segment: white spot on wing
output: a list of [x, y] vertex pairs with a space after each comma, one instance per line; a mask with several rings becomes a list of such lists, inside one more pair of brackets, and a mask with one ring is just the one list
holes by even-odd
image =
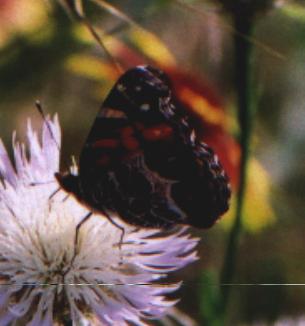
[[117, 86], [117, 90], [121, 92], [123, 92], [127, 89], [126, 88], [123, 84], [118, 84]]
[[150, 105], [146, 103], [145, 103], [140, 106], [140, 110], [146, 112], [150, 110]]
[[191, 142], [193, 142], [194, 143], [196, 139], [196, 135], [194, 130], [193, 129], [190, 136]]

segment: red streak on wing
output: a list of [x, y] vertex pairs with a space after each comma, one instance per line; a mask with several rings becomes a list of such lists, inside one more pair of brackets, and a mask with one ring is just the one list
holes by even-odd
[[158, 125], [144, 129], [142, 132], [144, 139], [148, 140], [149, 141], [153, 141], [166, 140], [170, 139], [173, 133], [173, 131], [172, 127], [164, 123]]
[[110, 139], [102, 139], [95, 142], [92, 145], [93, 148], [101, 148], [99, 147], [106, 148], [117, 148], [119, 145], [119, 140], [115, 139], [108, 138]]

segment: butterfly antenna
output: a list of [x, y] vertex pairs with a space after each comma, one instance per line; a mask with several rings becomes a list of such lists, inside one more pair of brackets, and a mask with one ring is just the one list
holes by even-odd
[[[49, 122], [45, 114], [40, 101], [38, 100], [36, 100], [35, 103], [35, 105], [44, 122], [45, 123], [50, 134], [52, 139], [57, 147], [59, 154], [61, 150], [61, 148], [53, 132]], [[66, 165], [67, 170], [70, 170], [70, 165], [65, 159], [64, 162], [65, 167]]]
[[61, 3], [68, 13], [69, 15], [74, 17], [82, 23], [87, 29], [102, 49], [108, 58], [112, 63], [120, 75], [121, 74], [125, 71], [124, 70], [121, 65], [111, 54], [107, 48], [99, 34], [87, 18], [84, 11], [83, 6], [82, 0], [68, 1], [70, 0], [61, 0]]
[[35, 103], [35, 105], [38, 111], [47, 127], [50, 134], [59, 152], [60, 152], [60, 147], [57, 141], [51, 128], [48, 120], [45, 115], [40, 101], [38, 100], [36, 100]]
[[82, 16], [81, 19], [82, 22], [86, 27], [89, 31], [90, 33], [103, 50], [106, 54], [109, 59], [113, 64], [120, 75], [124, 72], [124, 70], [120, 63], [114, 58], [107, 48], [102, 39], [99, 35], [98, 33], [92, 25], [86, 18], [87, 17]]

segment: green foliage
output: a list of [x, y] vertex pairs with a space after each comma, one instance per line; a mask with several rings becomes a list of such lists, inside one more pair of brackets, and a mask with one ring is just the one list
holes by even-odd
[[10, 100], [16, 96], [16, 92], [20, 96], [25, 97], [29, 94], [43, 88], [47, 81], [55, 75], [60, 73], [61, 67], [66, 57], [82, 48], [80, 42], [73, 37], [71, 31], [73, 23], [59, 7], [52, 17], [53, 22], [48, 22], [54, 26], [48, 36], [38, 41], [35, 41], [35, 35], [31, 36], [19, 35], [14, 36], [6, 46], [0, 50], [0, 57], [4, 57], [0, 62], [0, 95], [2, 102]]
[[221, 296], [221, 292], [219, 286], [219, 280], [217, 274], [214, 270], [206, 270], [202, 272], [200, 280], [200, 286], [199, 290], [200, 296], [200, 315], [202, 319], [202, 324], [206, 325], [215, 326], [221, 326], [222, 322], [220, 312]]

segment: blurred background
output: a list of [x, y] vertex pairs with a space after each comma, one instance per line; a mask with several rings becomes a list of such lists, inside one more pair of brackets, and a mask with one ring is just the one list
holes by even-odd
[[[62, 128], [63, 140], [62, 163], [73, 155], [77, 157], [103, 100], [119, 74], [112, 60], [119, 62], [124, 69], [139, 64], [152, 64], [166, 71], [172, 80], [175, 94], [189, 112], [200, 137], [214, 148], [230, 176], [234, 194], [238, 186], [240, 149], [238, 143], [238, 125], [236, 117], [236, 92], [233, 81], [234, 59], [232, 40], [235, 33], [230, 24], [230, 17], [220, 5], [220, 1], [120, 0], [107, 2], [117, 8], [109, 7], [102, 1], [83, 1], [88, 19], [98, 32], [108, 50], [108, 55], [83, 25], [73, 18], [72, 1], [63, 1], [15, 0], [0, 0], [0, 137], [9, 149], [13, 130], [17, 130], [18, 139], [25, 141], [26, 120], [30, 117], [37, 128], [41, 127], [41, 119], [34, 106], [35, 100], [39, 99], [48, 115], [58, 113]], [[247, 40], [254, 49], [254, 91], [257, 108], [251, 145], [252, 156], [249, 163], [245, 210], [242, 219], [243, 229], [235, 274], [234, 283], [294, 283], [305, 283], [305, 48], [305, 8], [302, 1], [269, 1], [271, 5], [256, 16], [254, 37]], [[233, 196], [230, 210], [212, 230], [203, 231], [193, 230], [194, 234], [201, 238], [199, 249], [200, 260], [174, 276], [178, 280], [183, 279], [184, 283], [178, 295], [181, 299], [177, 307], [200, 325], [208, 325], [219, 291], [219, 278], [223, 264], [228, 235], [234, 218], [235, 196]], [[301, 286], [255, 286], [232, 286], [226, 325], [305, 325], [305, 288]]]

